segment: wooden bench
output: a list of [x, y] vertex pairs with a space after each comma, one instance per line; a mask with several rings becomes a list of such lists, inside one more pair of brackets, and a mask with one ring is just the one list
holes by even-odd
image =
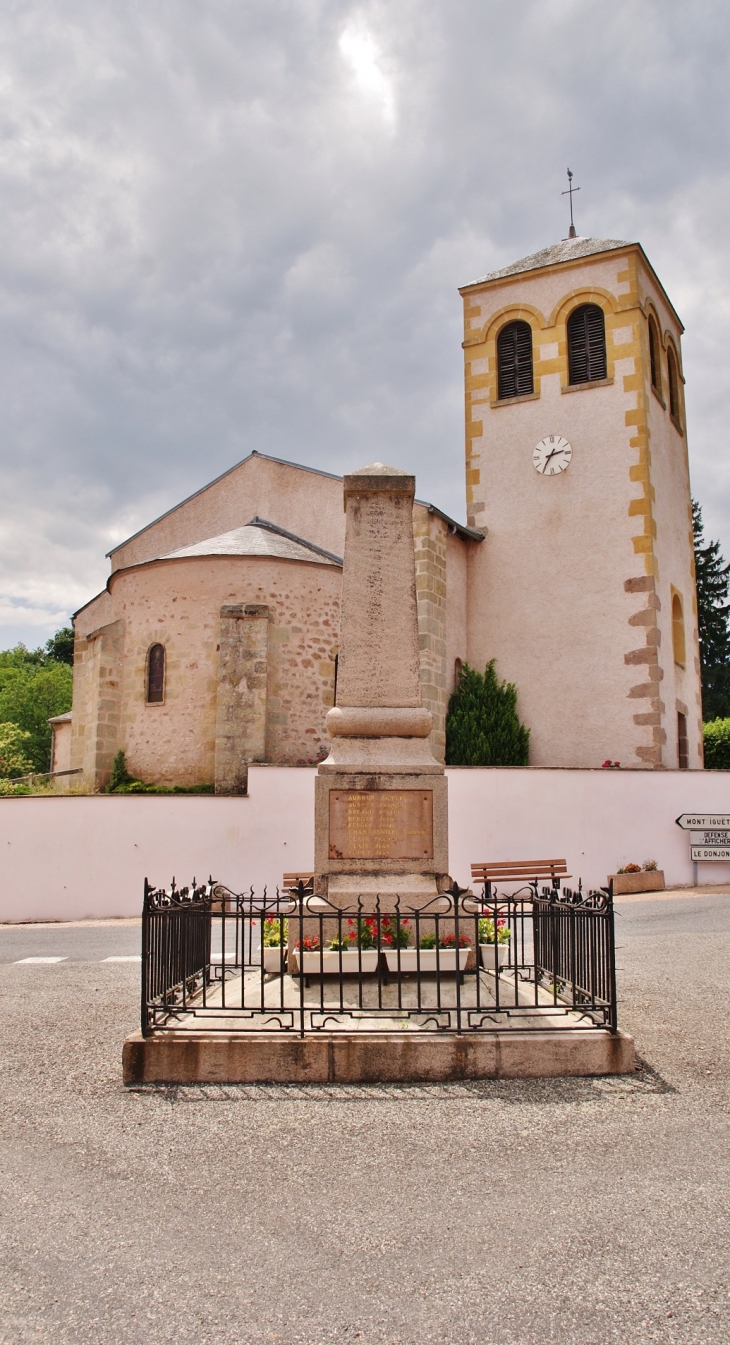
[[472, 863], [471, 868], [472, 881], [483, 883], [485, 900], [490, 897], [492, 887], [496, 882], [521, 883], [532, 885], [536, 893], [540, 882], [549, 881], [554, 889], [559, 890], [561, 881], [568, 878], [566, 859], [546, 859], [542, 860]]
[[299, 882], [303, 883], [305, 890], [305, 894], [313, 891], [314, 874], [312, 872], [304, 873], [290, 873], [284, 872], [282, 882], [282, 891], [290, 892], [298, 894]]

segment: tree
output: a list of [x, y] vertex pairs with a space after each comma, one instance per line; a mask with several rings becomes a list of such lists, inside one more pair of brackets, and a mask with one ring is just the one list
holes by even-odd
[[50, 769], [51, 732], [47, 719], [69, 711], [72, 703], [73, 673], [68, 664], [51, 661], [37, 663], [32, 655], [24, 660], [18, 657], [18, 649], [0, 654], [0, 721], [13, 723], [30, 734], [25, 751], [34, 772], [43, 772]]
[[446, 725], [446, 764], [451, 765], [474, 766], [523, 766], [528, 764], [530, 731], [520, 721], [516, 710], [517, 692], [514, 684], [499, 681], [495, 672], [495, 660], [490, 660], [483, 675], [465, 663], [461, 667], [459, 683], [449, 701]]
[[54, 636], [46, 642], [45, 650], [49, 659], [72, 666], [74, 659], [74, 631], [72, 627], [67, 626], [58, 630]]
[[13, 778], [27, 775], [32, 769], [32, 763], [28, 755], [28, 746], [30, 739], [30, 734], [19, 728], [17, 724], [3, 721], [0, 725], [0, 778]]
[[702, 690], [703, 719], [707, 721], [730, 716], [730, 603], [728, 599], [730, 587], [730, 564], [726, 563], [720, 552], [720, 543], [716, 541], [705, 544], [701, 507], [694, 499], [692, 507]]

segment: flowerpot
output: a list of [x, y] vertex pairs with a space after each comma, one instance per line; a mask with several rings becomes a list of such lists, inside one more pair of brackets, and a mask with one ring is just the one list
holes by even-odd
[[[452, 972], [457, 971], [457, 949], [400, 949], [400, 969], [402, 973], [419, 973]], [[399, 965], [399, 950], [386, 950], [385, 954], [389, 972], [397, 972]], [[471, 949], [467, 947], [458, 950], [458, 970], [463, 971], [466, 966]]]
[[482, 968], [489, 970], [494, 970], [507, 964], [509, 959], [509, 943], [505, 942], [497, 944], [479, 944]]
[[282, 948], [277, 946], [271, 947], [264, 947], [262, 950], [264, 972], [268, 974], [279, 974], [282, 970], [286, 972], [287, 964], [288, 950], [286, 945]]
[[342, 975], [357, 976], [361, 968], [363, 973], [371, 973], [377, 970], [379, 953], [377, 949], [368, 950], [364, 949], [342, 951], [332, 950], [305, 952], [296, 955], [301, 959], [302, 972], [305, 976], [318, 975], [338, 975], [341, 967]]
[[613, 889], [614, 895], [630, 894], [665, 890], [664, 872], [659, 870], [619, 874], [609, 875], [609, 882], [613, 881]]

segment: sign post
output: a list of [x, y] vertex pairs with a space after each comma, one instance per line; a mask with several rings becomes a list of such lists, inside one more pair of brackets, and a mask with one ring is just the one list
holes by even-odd
[[698, 862], [730, 862], [730, 815], [682, 814], [676, 819], [676, 823], [681, 829], [690, 831], [690, 855], [693, 865], [693, 875], [694, 885], [698, 886]]

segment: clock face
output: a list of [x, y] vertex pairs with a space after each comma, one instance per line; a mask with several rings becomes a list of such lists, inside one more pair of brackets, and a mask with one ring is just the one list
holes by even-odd
[[545, 475], [554, 475], [563, 472], [569, 465], [572, 455], [572, 447], [566, 439], [558, 435], [550, 435], [545, 437], [538, 443], [533, 451], [533, 465], [538, 472]]

